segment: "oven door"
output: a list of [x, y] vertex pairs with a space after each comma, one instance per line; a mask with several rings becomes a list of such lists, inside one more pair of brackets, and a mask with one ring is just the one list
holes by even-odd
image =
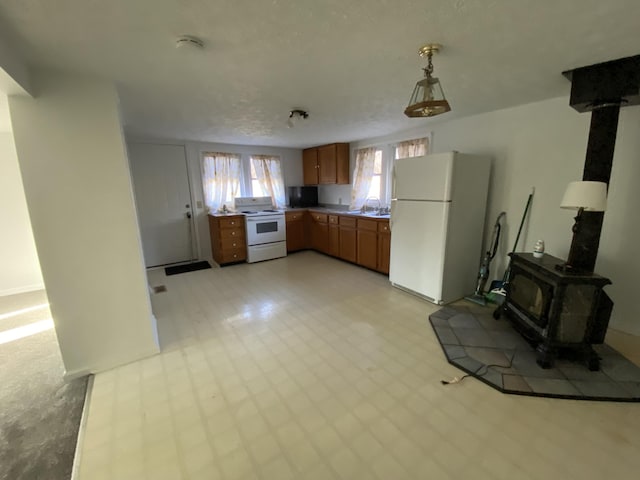
[[286, 241], [285, 219], [283, 215], [274, 215], [272, 216], [264, 216], [246, 217], [247, 243], [249, 246], [270, 243]]

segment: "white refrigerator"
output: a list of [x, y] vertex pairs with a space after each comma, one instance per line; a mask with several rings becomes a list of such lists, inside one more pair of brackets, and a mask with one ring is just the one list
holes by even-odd
[[488, 157], [450, 152], [396, 160], [392, 178], [390, 281], [394, 286], [418, 295], [436, 304], [446, 304], [474, 292], [481, 258], [491, 162]]

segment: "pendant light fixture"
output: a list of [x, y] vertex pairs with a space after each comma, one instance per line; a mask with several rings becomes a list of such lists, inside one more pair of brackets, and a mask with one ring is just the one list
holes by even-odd
[[444, 95], [441, 85], [438, 78], [432, 76], [433, 71], [432, 56], [440, 50], [443, 46], [434, 43], [425, 45], [419, 49], [419, 55], [422, 57], [427, 57], [428, 63], [426, 68], [423, 68], [425, 77], [417, 82], [409, 103], [404, 112], [409, 117], [430, 117], [451, 111], [450, 106]]

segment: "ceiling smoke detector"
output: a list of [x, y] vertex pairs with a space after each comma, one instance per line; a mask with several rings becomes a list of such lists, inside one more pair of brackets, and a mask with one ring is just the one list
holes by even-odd
[[202, 40], [194, 36], [186, 35], [181, 35], [176, 41], [176, 48], [184, 48], [201, 49], [205, 46]]

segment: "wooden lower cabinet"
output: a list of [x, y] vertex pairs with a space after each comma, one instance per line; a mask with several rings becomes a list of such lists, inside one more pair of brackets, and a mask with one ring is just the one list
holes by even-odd
[[340, 247], [340, 228], [337, 222], [337, 215], [335, 218], [335, 223], [329, 222], [328, 229], [328, 254], [335, 257], [339, 257]]
[[325, 213], [319, 213], [311, 211], [310, 214], [310, 242], [311, 248], [326, 254], [329, 254], [329, 240], [328, 219], [328, 215]]
[[287, 252], [293, 252], [305, 249], [307, 248], [307, 244], [305, 232], [305, 223], [307, 212], [305, 211], [297, 211], [293, 212], [285, 212], [286, 226], [286, 238]]
[[356, 218], [343, 216], [339, 218], [340, 228], [339, 226], [340, 238], [339, 258], [354, 263], [357, 261], [357, 245], [356, 222]]
[[[385, 219], [361, 217], [352, 215], [329, 214], [312, 210], [305, 214], [298, 212], [287, 212], [287, 248], [288, 252], [309, 248], [385, 274], [389, 274], [390, 238], [389, 220]], [[297, 225], [301, 218], [307, 222], [306, 236], [303, 222], [301, 227]]]
[[377, 270], [382, 273], [389, 274], [390, 264], [390, 248], [391, 236], [389, 224], [389, 221], [379, 221], [378, 224], [377, 245], [378, 249], [377, 260]]
[[209, 221], [210, 235], [213, 260], [220, 265], [245, 261], [247, 256], [246, 245], [246, 233], [244, 216], [240, 215], [222, 216], [215, 216], [209, 215]]
[[358, 218], [356, 223], [357, 225], [357, 264], [375, 270], [377, 269], [377, 257], [378, 253], [377, 242], [377, 221], [368, 219], [364, 219]]

